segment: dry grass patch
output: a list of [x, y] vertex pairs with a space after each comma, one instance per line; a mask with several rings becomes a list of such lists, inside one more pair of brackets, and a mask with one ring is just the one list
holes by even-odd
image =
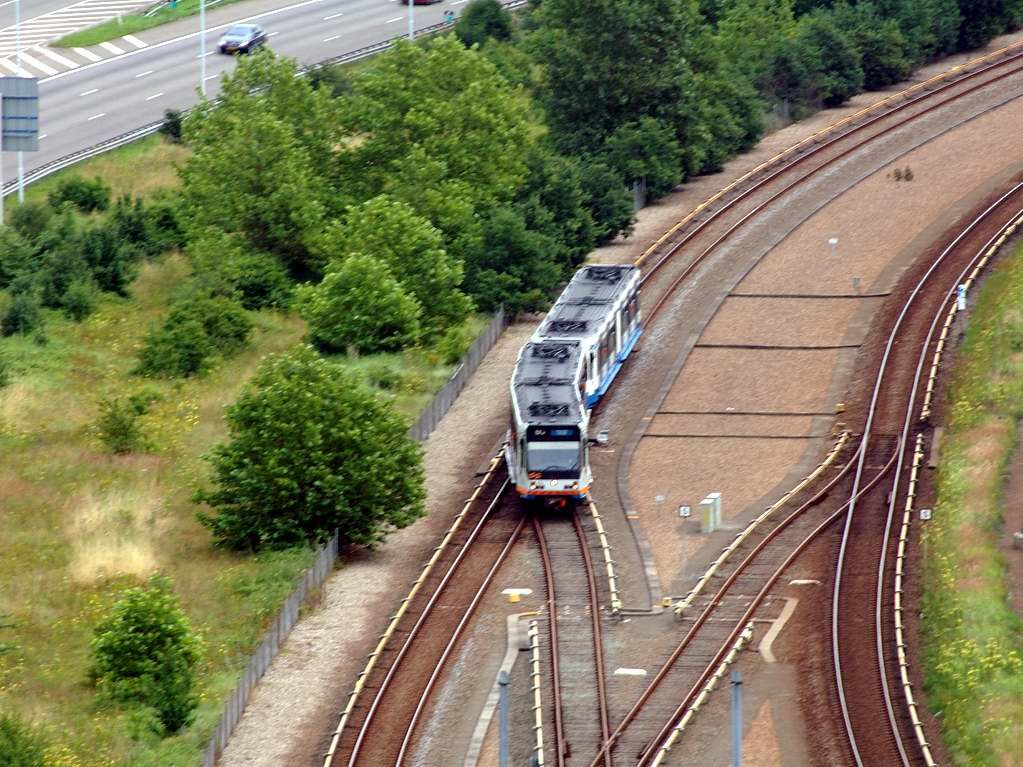
[[97, 584], [118, 575], [131, 575], [142, 578], [156, 571], [158, 566], [159, 539], [162, 527], [161, 518], [163, 511], [162, 491], [153, 479], [131, 487], [102, 490], [91, 486], [76, 494], [69, 500], [66, 513], [67, 534], [72, 550], [69, 571], [71, 577], [77, 584]]

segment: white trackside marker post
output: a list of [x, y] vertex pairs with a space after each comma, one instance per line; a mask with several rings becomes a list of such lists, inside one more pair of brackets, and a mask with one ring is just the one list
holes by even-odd
[[966, 286], [961, 284], [957, 288], [957, 311], [966, 311], [966, 298], [967, 290]]

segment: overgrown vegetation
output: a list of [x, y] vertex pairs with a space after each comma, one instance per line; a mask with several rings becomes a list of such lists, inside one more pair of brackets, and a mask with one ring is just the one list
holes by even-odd
[[101, 700], [150, 709], [154, 712], [161, 728], [169, 733], [175, 733], [191, 721], [198, 703], [195, 693], [195, 669], [200, 657], [200, 645], [174, 595], [171, 582], [165, 578], [154, 575], [145, 588], [133, 588], [125, 591], [114, 605], [109, 616], [95, 627], [90, 645], [91, 658], [90, 677], [98, 689]]
[[200, 516], [219, 542], [231, 548], [250, 549], [287, 546], [302, 542], [326, 540], [338, 529], [345, 543], [370, 544], [381, 540], [389, 529], [406, 526], [423, 512], [421, 448], [407, 437], [408, 423], [356, 379], [317, 355], [310, 347], [302, 347], [286, 355], [268, 358], [242, 396], [226, 413], [231, 440], [212, 450], [215, 489], [199, 493], [198, 499], [210, 505], [218, 513]]
[[924, 532], [925, 573], [923, 602], [924, 668], [928, 702], [941, 724], [943, 737], [955, 765], [967, 766], [1014, 764], [1018, 759], [1023, 738], [1023, 625], [1008, 600], [1009, 591], [1019, 587], [1007, 581], [1006, 562], [999, 544], [1002, 536], [1004, 471], [1019, 442], [1019, 422], [1023, 412], [1023, 247], [1019, 249], [988, 278], [970, 320], [948, 394], [947, 429], [941, 445], [937, 504]]

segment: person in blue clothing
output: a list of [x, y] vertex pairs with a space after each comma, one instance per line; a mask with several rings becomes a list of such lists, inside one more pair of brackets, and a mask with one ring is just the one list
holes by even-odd
[[451, 10], [446, 10], [443, 17], [444, 23], [451, 24], [455, 23], [455, 13]]

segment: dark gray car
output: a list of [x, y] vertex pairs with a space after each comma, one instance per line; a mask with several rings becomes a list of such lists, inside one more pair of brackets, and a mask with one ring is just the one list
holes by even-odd
[[242, 53], [249, 53], [267, 42], [267, 34], [260, 26], [253, 24], [236, 24], [229, 28], [221, 38], [218, 44], [220, 52], [225, 54]]

